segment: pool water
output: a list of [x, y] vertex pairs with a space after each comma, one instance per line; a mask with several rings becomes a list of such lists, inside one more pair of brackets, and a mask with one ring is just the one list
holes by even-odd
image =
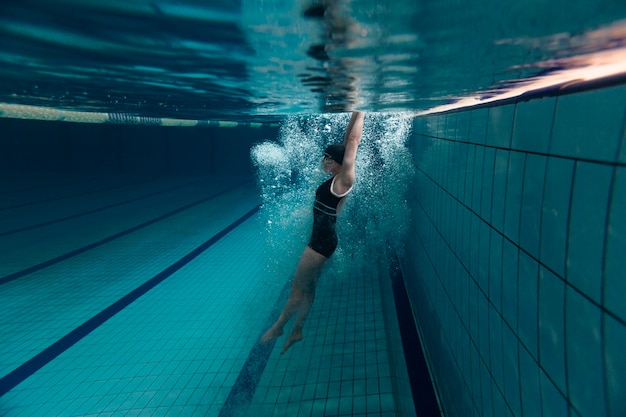
[[[626, 320], [623, 272], [626, 142], [626, 59], [625, 4], [621, 1], [581, 2], [423, 2], [326, 1], [196, 2], [31, 0], [0, 5], [0, 341], [0, 414], [8, 416], [410, 416], [417, 415], [622, 417], [624, 410]], [[318, 163], [325, 145], [341, 140], [350, 109], [367, 110], [363, 140], [357, 159], [358, 180], [337, 224], [341, 245], [326, 266], [302, 340], [281, 356], [282, 337], [275, 344], [259, 345], [258, 340], [283, 305], [297, 260], [309, 237], [313, 191], [324, 178]], [[416, 357], [423, 359], [425, 385], [416, 385]], [[420, 341], [407, 344], [406, 326], [413, 326]], [[405, 293], [409, 310], [400, 311], [400, 293]]]
[[[0, 9], [0, 33], [3, 40], [0, 52], [0, 108], [5, 116], [69, 120], [69, 114], [52, 114], [59, 110], [80, 112], [84, 121], [102, 121], [98, 114], [119, 114], [143, 117], [129, 122], [158, 123], [159, 119], [253, 121], [272, 122], [292, 114], [333, 113], [355, 109], [378, 112], [420, 112], [470, 96], [491, 96], [528, 79], [568, 69], [590, 70], [621, 62], [601, 77], [624, 74], [626, 5], [620, 0], [586, 1], [581, 2], [534, 0], [521, 3], [484, 0], [470, 4], [457, 0], [432, 3], [403, 0], [387, 6], [373, 0], [338, 1], [306, 0], [291, 1], [279, 0], [219, 2], [175, 1], [30, 0], [23, 2], [5, 2]], [[588, 76], [577, 73], [557, 81], [557, 87]], [[5, 104], [37, 106], [21, 111]], [[611, 58], [594, 55], [609, 51], [618, 55]]]

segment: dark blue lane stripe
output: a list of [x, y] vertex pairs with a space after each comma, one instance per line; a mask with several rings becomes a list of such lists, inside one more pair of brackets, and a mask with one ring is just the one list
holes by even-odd
[[390, 257], [390, 273], [399, 327], [403, 348], [415, 409], [418, 416], [429, 417], [441, 417], [438, 402], [417, 330], [403, 277], [397, 257], [393, 253]]
[[258, 205], [243, 216], [219, 232], [157, 275], [91, 318], [47, 348], [5, 376], [0, 379], [0, 397], [7, 393], [89, 334], [125, 308], [183, 267], [248, 219], [258, 212], [260, 205]]
[[66, 260], [117, 239], [177, 214], [194, 206], [201, 204], [246, 184], [248, 182], [244, 182], [184, 206], [143, 223], [100, 240], [57, 257], [22, 270], [0, 278], [0, 285], [2, 285], [27, 275], [38, 271]]
[[201, 180], [189, 183], [154, 192], [138, 197], [104, 206], [94, 209], [68, 216], [48, 221], [7, 231], [0, 232], [0, 237], [50, 225], [56, 223], [84, 216], [109, 209], [134, 202], [161, 194], [165, 194], [174, 190], [186, 187], [194, 183], [201, 182]]
[[[275, 340], [263, 345], [257, 342], [251, 350], [246, 361], [225, 402], [220, 412], [219, 417], [234, 417], [243, 415], [252, 400], [276, 341]], [[262, 335], [274, 322], [281, 312], [282, 308], [288, 297], [291, 285], [291, 280], [288, 280], [283, 288], [279, 297], [266, 321], [259, 336], [259, 340]]]

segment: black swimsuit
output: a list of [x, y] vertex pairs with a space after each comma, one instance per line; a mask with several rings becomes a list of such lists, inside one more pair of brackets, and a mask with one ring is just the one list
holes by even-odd
[[314, 215], [312, 233], [309, 245], [310, 248], [328, 258], [333, 254], [337, 246], [338, 240], [335, 230], [335, 226], [337, 215], [337, 208], [342, 199], [351, 191], [349, 190], [341, 195], [334, 194], [331, 190], [332, 185], [336, 177], [333, 177], [319, 186], [316, 192], [316, 196], [313, 213]]

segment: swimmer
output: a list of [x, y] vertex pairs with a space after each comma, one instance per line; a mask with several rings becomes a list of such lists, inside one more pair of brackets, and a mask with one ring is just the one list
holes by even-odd
[[276, 339], [283, 334], [283, 326], [297, 313], [295, 324], [283, 347], [281, 354], [286, 352], [291, 345], [303, 339], [302, 331], [306, 318], [313, 303], [317, 284], [325, 263], [334, 252], [338, 241], [335, 229], [336, 218], [347, 196], [352, 189], [355, 179], [355, 162], [357, 151], [362, 135], [364, 116], [364, 112], [353, 112], [344, 137], [344, 144], [332, 144], [326, 148], [322, 161], [323, 170], [332, 177], [317, 188], [313, 211], [314, 215], [312, 235], [308, 245], [300, 257], [293, 280], [289, 297], [278, 319], [262, 337], [260, 343], [264, 344]]

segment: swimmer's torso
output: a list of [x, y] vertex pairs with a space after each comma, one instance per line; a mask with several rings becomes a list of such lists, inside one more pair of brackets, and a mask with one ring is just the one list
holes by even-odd
[[319, 186], [316, 192], [316, 198], [314, 204], [313, 214], [314, 214], [312, 235], [309, 246], [316, 251], [326, 257], [330, 257], [335, 251], [337, 244], [337, 236], [335, 230], [335, 226], [339, 204], [350, 191], [338, 196], [334, 194], [331, 190], [335, 177], [333, 177]]

